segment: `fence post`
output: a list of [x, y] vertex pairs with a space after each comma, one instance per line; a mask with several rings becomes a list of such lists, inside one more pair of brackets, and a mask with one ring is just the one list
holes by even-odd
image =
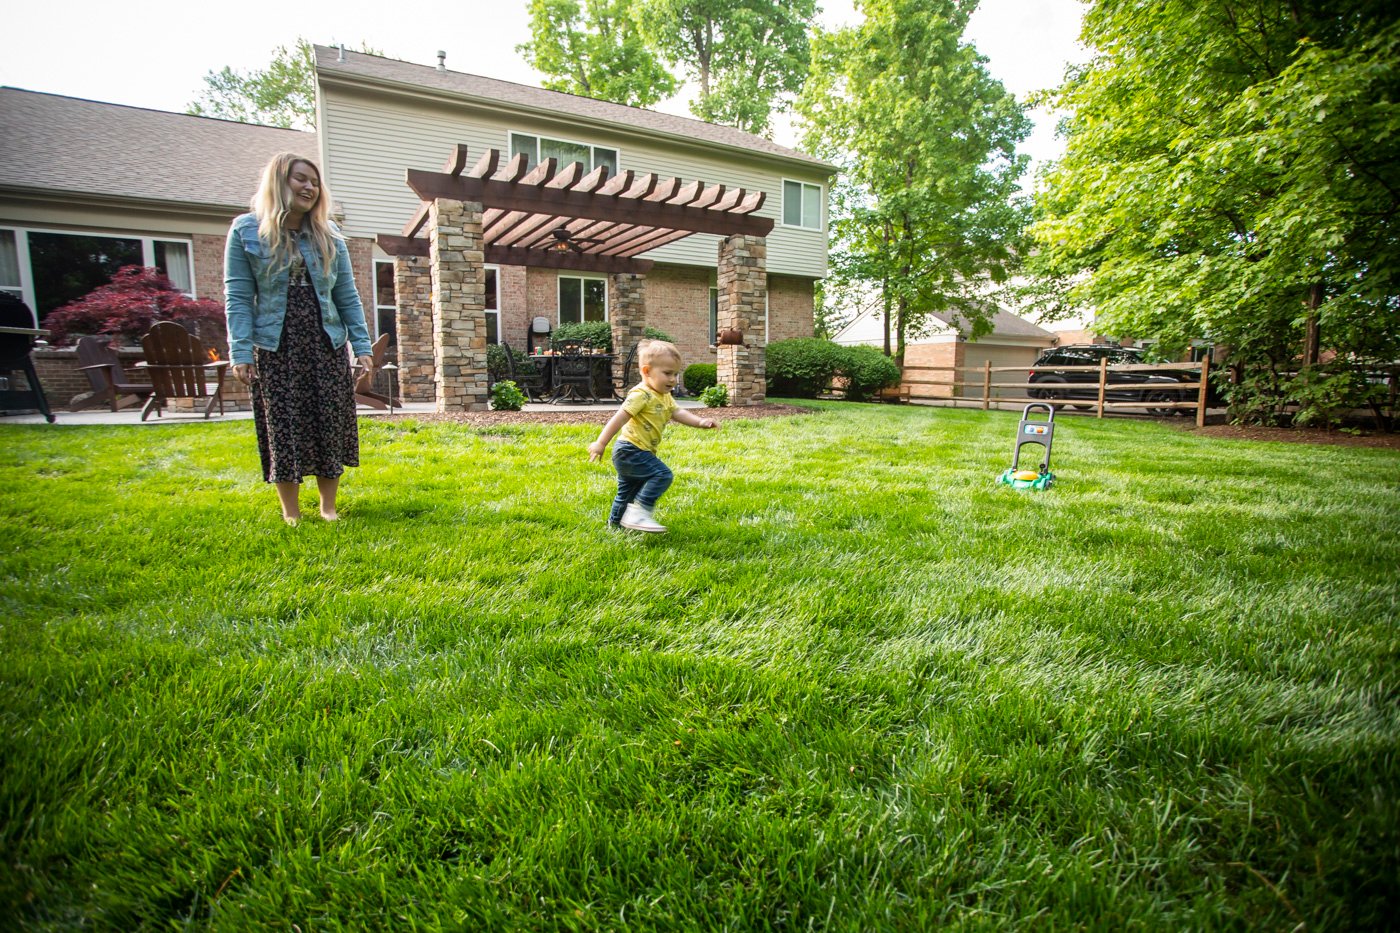
[[1108, 361], [1106, 356], [1100, 358], [1100, 369], [1098, 390], [1097, 413], [1096, 417], [1100, 419], [1104, 418], [1104, 405], [1105, 401], [1107, 372]]
[[990, 360], [984, 360], [983, 400], [983, 410], [989, 410], [991, 370]]
[[1198, 394], [1196, 426], [1200, 428], [1204, 428], [1207, 405], [1208, 385], [1208, 379], [1210, 364], [1210, 356], [1208, 352], [1202, 359], [1201, 363], [1200, 384]]

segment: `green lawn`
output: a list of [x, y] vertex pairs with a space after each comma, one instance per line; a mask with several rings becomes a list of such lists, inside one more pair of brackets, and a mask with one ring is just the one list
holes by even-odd
[[409, 421], [362, 421], [363, 467], [346, 474], [340, 524], [281, 525], [271, 490], [260, 482], [250, 421], [135, 428], [0, 425], [0, 926], [37, 928], [822, 930], [1039, 929], [1349, 929], [1393, 923], [1400, 867], [1400, 580], [1400, 454], [1390, 451], [1202, 439], [1164, 423], [1059, 419], [1052, 491], [1019, 492], [993, 482], [1010, 461], [1015, 413], [830, 404], [813, 416], [727, 423], [719, 433], [673, 428], [664, 451], [678, 478], [657, 513], [671, 534], [644, 538], [604, 530], [613, 472], [584, 453], [597, 427], [474, 428]]

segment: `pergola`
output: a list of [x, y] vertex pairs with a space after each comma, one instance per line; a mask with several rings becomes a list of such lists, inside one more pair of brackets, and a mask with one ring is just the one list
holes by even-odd
[[639, 255], [697, 233], [719, 235], [719, 326], [744, 332], [746, 346], [719, 347], [719, 375], [737, 405], [763, 401], [762, 326], [766, 287], [766, 238], [774, 219], [755, 215], [765, 201], [765, 192], [625, 171], [611, 177], [604, 166], [587, 173], [579, 162], [560, 168], [552, 158], [531, 168], [523, 154], [504, 162], [498, 150], [488, 150], [469, 171], [467, 147], [459, 145], [440, 173], [408, 169], [405, 180], [423, 203], [399, 235], [379, 235], [378, 245], [395, 258], [400, 373], [406, 398], [435, 398], [440, 412], [487, 408], [484, 263], [611, 274], [614, 299], [610, 315], [615, 346], [621, 348], [640, 338], [646, 323], [644, 278], [654, 265]]

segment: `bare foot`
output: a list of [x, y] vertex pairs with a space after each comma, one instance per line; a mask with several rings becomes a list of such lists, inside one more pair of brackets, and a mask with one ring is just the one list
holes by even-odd
[[339, 517], [337, 512], [333, 510], [329, 511], [322, 509], [320, 513], [322, 519], [327, 522], [337, 522]]
[[282, 516], [285, 523], [290, 526], [297, 526], [301, 518], [300, 513], [291, 515], [285, 514]]

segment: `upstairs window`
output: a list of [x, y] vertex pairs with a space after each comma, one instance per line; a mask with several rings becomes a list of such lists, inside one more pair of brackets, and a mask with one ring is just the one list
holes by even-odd
[[783, 181], [783, 225], [818, 230], [822, 229], [822, 210], [823, 186], [788, 180]]
[[618, 152], [614, 149], [518, 133], [510, 133], [510, 152], [512, 157], [522, 153], [526, 155], [531, 166], [535, 165], [549, 158], [555, 158], [560, 168], [576, 162], [582, 162], [586, 171], [591, 171], [600, 165], [607, 165], [609, 177], [616, 175], [618, 168]]

